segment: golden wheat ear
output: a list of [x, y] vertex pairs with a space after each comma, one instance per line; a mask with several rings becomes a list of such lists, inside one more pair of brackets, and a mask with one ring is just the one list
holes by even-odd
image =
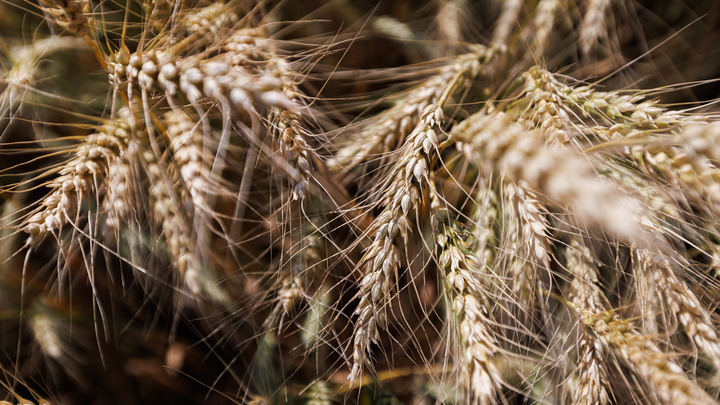
[[66, 224], [76, 224], [78, 219], [81, 215], [81, 205], [83, 200], [90, 198], [97, 192], [108, 174], [108, 168], [126, 151], [130, 130], [126, 121], [121, 119], [117, 121], [112, 121], [99, 128], [97, 132], [84, 138], [82, 143], [78, 145], [73, 158], [67, 162], [58, 170], [59, 176], [51, 181], [48, 185], [52, 190], [44, 199], [39, 206], [25, 222], [24, 229], [29, 235], [27, 244], [36, 244], [48, 235], [57, 235]]

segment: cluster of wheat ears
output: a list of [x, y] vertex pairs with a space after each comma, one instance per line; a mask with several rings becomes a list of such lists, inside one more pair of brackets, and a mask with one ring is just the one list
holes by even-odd
[[[715, 122], [712, 103], [674, 100], [692, 92], [686, 84], [633, 91], [673, 65], [647, 60], [684, 50], [682, 32], [644, 33], [644, 16], [654, 13], [638, 4], [616, 0], [494, 0], [360, 1], [184, 0], [2, 0], [0, 10], [0, 390], [11, 403], [308, 403], [606, 404], [610, 403], [715, 404], [720, 393], [720, 223], [720, 122]], [[708, 26], [701, 18], [687, 32]]]

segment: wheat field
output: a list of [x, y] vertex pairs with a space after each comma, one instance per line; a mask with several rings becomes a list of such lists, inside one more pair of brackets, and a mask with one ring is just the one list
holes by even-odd
[[402, 404], [715, 404], [720, 396], [720, 224], [720, 130], [715, 97], [720, 89], [720, 7], [704, 1], [534, 0], [329, 0], [183, 0], [1, 0], [0, 9], [0, 395], [3, 404]]

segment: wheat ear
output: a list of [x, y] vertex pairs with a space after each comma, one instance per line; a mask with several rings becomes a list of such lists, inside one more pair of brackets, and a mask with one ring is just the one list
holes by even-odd
[[171, 197], [165, 177], [174, 174], [170, 172], [163, 176], [162, 169], [151, 152], [143, 152], [143, 157], [146, 163], [146, 170], [151, 186], [149, 191], [150, 199], [149, 203], [155, 226], [160, 228], [166, 242], [172, 264], [184, 286], [192, 293], [197, 296], [201, 295], [200, 272], [199, 265], [192, 241], [192, 226], [187, 220], [187, 215], [183, 212], [178, 210]]
[[517, 302], [521, 303], [519, 310], [527, 313], [519, 315], [527, 322], [532, 319], [536, 293], [535, 282], [539, 277], [537, 271], [550, 271], [550, 262], [548, 252], [551, 252], [547, 229], [548, 224], [544, 214], [544, 210], [534, 193], [521, 185], [507, 184], [505, 188], [508, 201], [510, 205], [508, 226], [509, 230], [508, 239], [511, 255], [508, 259], [510, 262], [508, 268], [513, 287], [513, 292], [516, 296]]
[[716, 369], [720, 371], [720, 339], [705, 307], [687, 285], [675, 275], [670, 264], [666, 258], [662, 257], [654, 259], [648, 252], [639, 249], [636, 254], [643, 271], [651, 274], [659, 292], [666, 297], [671, 314], [676, 314], [682, 325], [686, 335], [694, 341], [698, 348], [704, 352]]
[[43, 12], [48, 16], [48, 20], [56, 24], [66, 31], [82, 37], [88, 37], [94, 30], [94, 21], [90, 15], [90, 3], [86, 0], [39, 0]]
[[363, 365], [368, 363], [367, 353], [371, 343], [377, 341], [379, 337], [378, 327], [383, 327], [387, 320], [385, 311], [392, 289], [392, 285], [400, 263], [400, 253], [395, 243], [396, 236], [402, 236], [403, 241], [407, 241], [408, 230], [411, 228], [410, 215], [417, 214], [422, 197], [427, 198], [428, 176], [429, 170], [439, 149], [436, 129], [443, 119], [442, 109], [436, 105], [430, 105], [423, 111], [421, 121], [409, 136], [400, 159], [393, 171], [393, 180], [385, 194], [385, 209], [375, 220], [372, 226], [375, 238], [361, 260], [361, 265], [364, 270], [359, 292], [360, 302], [355, 312], [358, 316], [355, 326], [353, 342], [353, 364], [351, 373], [348, 379], [352, 385], [359, 376]]
[[605, 312], [597, 316], [581, 310], [583, 321], [592, 333], [596, 333], [605, 344], [612, 348], [627, 364], [640, 377], [651, 387], [653, 392], [661, 403], [669, 405], [686, 404], [716, 404], [715, 400], [696, 384], [688, 379], [681, 367], [668, 358], [652, 340], [649, 336], [644, 336], [635, 331], [632, 323], [618, 318], [611, 312]]
[[659, 241], [642, 227], [638, 202], [618, 191], [614, 185], [599, 178], [592, 167], [580, 153], [570, 148], [545, 146], [542, 135], [538, 132], [526, 130], [500, 113], [489, 114], [483, 111], [469, 117], [451, 130], [451, 137], [459, 142], [458, 147], [469, 159], [488, 171], [495, 169], [511, 181], [525, 181], [529, 189], [535, 191], [540, 198], [551, 198], [550, 202], [562, 202], [570, 206], [581, 221], [589, 224], [600, 225], [625, 240], [634, 241], [656, 249]]
[[[607, 371], [603, 361], [604, 351], [601, 343], [595, 335], [586, 330], [580, 330], [578, 366], [575, 372], [578, 381], [572, 393], [573, 404], [609, 404], [608, 389], [609, 388]], [[607, 306], [607, 299], [599, 288], [598, 271], [595, 261], [589, 248], [576, 238], [574, 237], [566, 250], [567, 260], [567, 270], [574, 276], [571, 283], [570, 297], [575, 304], [591, 313], [601, 313]]]
[[82, 144], [78, 146], [73, 158], [62, 166], [59, 170], [59, 176], [47, 185], [53, 190], [42, 202], [40, 208], [31, 216], [27, 220], [24, 226], [25, 231], [29, 234], [28, 243], [38, 242], [45, 236], [49, 234], [57, 234], [65, 224], [73, 222], [79, 216], [80, 203], [87, 193], [96, 192], [105, 179], [110, 165], [117, 159], [125, 153], [130, 135], [130, 129], [124, 117], [130, 112], [120, 114], [118, 120], [110, 122], [100, 127], [96, 133], [85, 137]]
[[558, 19], [558, 14], [567, 8], [566, 0], [540, 0], [536, 7], [535, 14], [532, 20], [532, 30], [533, 34], [532, 41], [533, 44], [532, 51], [536, 56], [540, 56], [547, 49], [551, 33]]
[[590, 55], [594, 48], [598, 46], [603, 39], [607, 38], [607, 14], [612, 5], [612, 0], [590, 0], [587, 5], [587, 8], [578, 32], [579, 37], [578, 41], [582, 52], [586, 57]]
[[473, 254], [470, 246], [464, 240], [456, 222], [447, 216], [447, 210], [434, 207], [435, 222], [439, 224], [437, 243], [440, 253], [438, 262], [443, 272], [443, 285], [447, 292], [452, 304], [452, 311], [456, 321], [462, 347], [462, 370], [465, 377], [465, 385], [468, 396], [467, 403], [490, 404], [498, 403], [498, 395], [502, 392], [503, 378], [493, 360], [494, 355], [499, 349], [491, 327], [490, 304], [485, 294], [486, 287], [480, 282], [483, 264]]
[[447, 97], [448, 93], [455, 87], [458, 77], [473, 78], [479, 74], [483, 65], [488, 64], [497, 53], [497, 49], [481, 47], [478, 51], [454, 57], [451, 63], [444, 67], [440, 73], [428, 79], [390, 109], [369, 120], [372, 124], [360, 133], [361, 140], [355, 140], [352, 144], [340, 149], [328, 163], [328, 168], [335, 170], [349, 170], [370, 158], [375, 157], [392, 150], [403, 141], [408, 132], [417, 126], [422, 114], [428, 106], [438, 102], [441, 97]]
[[513, 30], [513, 26], [519, 23], [519, 19], [523, 4], [523, 0], [507, 0], [502, 3], [502, 11], [497, 21], [492, 38], [492, 43], [497, 44], [507, 44], [509, 39], [510, 34]]

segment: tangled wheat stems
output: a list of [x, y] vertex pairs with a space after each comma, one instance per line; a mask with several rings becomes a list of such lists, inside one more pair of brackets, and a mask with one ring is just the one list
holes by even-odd
[[[687, 93], [680, 86], [636, 91], [638, 77], [664, 85], [642, 57], [635, 64], [637, 40], [660, 40], [651, 18], [641, 28], [631, 23], [657, 9], [612, 1], [496, 1], [428, 0], [420, 6], [405, 0], [379, 5], [363, 0], [303, 4], [262, 0], [110, 3], [6, 0], [0, 4], [0, 30], [8, 41], [0, 50], [0, 185], [2, 260], [0, 265], [3, 391], [8, 401], [42, 403], [398, 403], [717, 403], [720, 362], [717, 304], [720, 262], [718, 126], [712, 105], [666, 104]], [[7, 13], [27, 22], [31, 34], [1, 17]], [[671, 60], [676, 41], [652, 50]], [[69, 78], [79, 76], [84, 86], [68, 85]]]

